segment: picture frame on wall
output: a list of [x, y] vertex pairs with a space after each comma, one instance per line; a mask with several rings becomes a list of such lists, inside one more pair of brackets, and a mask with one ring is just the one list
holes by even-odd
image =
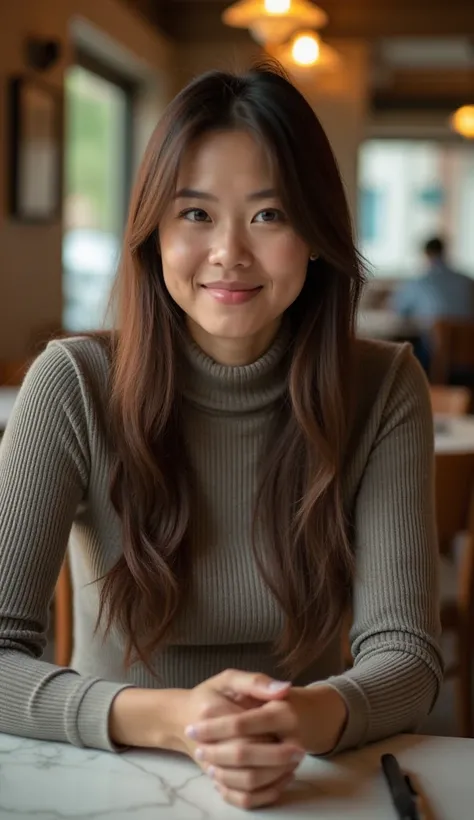
[[45, 223], [57, 221], [61, 217], [62, 201], [63, 120], [62, 95], [60, 91], [34, 77], [22, 76], [10, 79], [10, 146], [11, 150], [10, 175], [10, 216], [22, 222]]

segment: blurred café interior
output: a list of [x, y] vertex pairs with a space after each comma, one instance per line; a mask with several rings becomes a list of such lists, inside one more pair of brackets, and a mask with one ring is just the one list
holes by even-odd
[[[52, 336], [96, 329], [106, 324], [106, 305], [117, 262], [130, 187], [147, 139], [168, 101], [193, 76], [209, 68], [244, 68], [266, 53], [278, 59], [314, 107], [328, 133], [345, 182], [359, 248], [368, 266], [368, 281], [358, 317], [359, 335], [395, 341], [410, 341], [419, 353], [430, 381], [435, 427], [437, 513], [441, 569], [442, 612], [447, 668], [444, 690], [425, 730], [437, 734], [474, 736], [472, 662], [474, 637], [474, 4], [461, 0], [323, 0], [317, 5], [305, 0], [182, 0], [18, 0], [0, 5], [0, 435], [28, 364]], [[65, 570], [56, 591], [52, 652], [57, 662], [67, 663], [73, 636], [70, 588]]]

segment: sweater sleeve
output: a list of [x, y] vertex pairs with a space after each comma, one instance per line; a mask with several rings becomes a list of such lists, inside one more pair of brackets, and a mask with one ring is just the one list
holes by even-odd
[[434, 501], [434, 470], [432, 410], [424, 372], [408, 348], [401, 351], [397, 370], [385, 408], [379, 430], [361, 481], [355, 507], [355, 551], [356, 563], [353, 587], [353, 622], [350, 636], [355, 666], [343, 674], [326, 681], [340, 692], [348, 708], [347, 723], [334, 753], [403, 732], [414, 731], [433, 706], [437, 696], [443, 673], [439, 644], [440, 632], [438, 585], [438, 559]]
[[108, 734], [108, 715], [113, 700], [124, 685], [81, 676], [72, 669], [58, 667], [40, 660], [46, 641], [49, 608], [78, 504], [86, 497], [90, 462], [84, 405], [86, 397], [74, 360], [61, 345], [51, 344], [33, 365], [26, 377], [0, 447], [0, 731], [33, 738], [59, 741], [103, 749], [114, 749]]

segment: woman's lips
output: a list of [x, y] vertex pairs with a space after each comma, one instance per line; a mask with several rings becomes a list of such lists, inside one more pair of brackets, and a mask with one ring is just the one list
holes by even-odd
[[258, 295], [262, 288], [261, 286], [249, 289], [248, 288], [240, 290], [236, 289], [229, 289], [217, 286], [203, 286], [204, 288], [214, 299], [222, 304], [229, 305], [239, 305], [250, 301]]

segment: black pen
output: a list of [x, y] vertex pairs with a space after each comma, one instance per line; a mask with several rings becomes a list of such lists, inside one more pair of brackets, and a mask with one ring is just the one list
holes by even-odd
[[384, 754], [381, 758], [381, 763], [395, 809], [400, 820], [421, 820], [420, 818], [413, 788], [408, 777], [403, 774], [395, 757], [391, 754]]

